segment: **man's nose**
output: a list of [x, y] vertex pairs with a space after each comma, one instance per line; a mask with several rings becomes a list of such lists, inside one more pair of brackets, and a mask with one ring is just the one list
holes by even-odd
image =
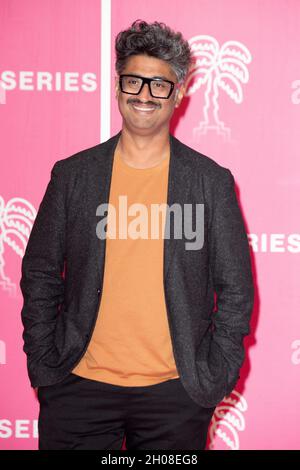
[[145, 82], [142, 87], [142, 88], [137, 96], [140, 98], [144, 99], [145, 101], [148, 100], [152, 100], [152, 97], [150, 91], [150, 84]]

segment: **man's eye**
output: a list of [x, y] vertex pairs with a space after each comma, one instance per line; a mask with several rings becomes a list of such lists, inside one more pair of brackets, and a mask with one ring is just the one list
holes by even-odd
[[164, 88], [164, 84], [159, 82], [156, 82], [155, 85], [157, 88]]

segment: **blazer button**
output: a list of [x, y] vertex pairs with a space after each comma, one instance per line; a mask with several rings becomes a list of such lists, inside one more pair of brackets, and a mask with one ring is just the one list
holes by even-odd
[[100, 289], [97, 289], [97, 293], [98, 295], [102, 292], [101, 291]]

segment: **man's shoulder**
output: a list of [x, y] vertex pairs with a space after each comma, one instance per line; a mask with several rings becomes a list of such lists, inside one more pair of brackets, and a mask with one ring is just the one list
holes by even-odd
[[96, 158], [98, 159], [105, 158], [112, 150], [118, 139], [120, 135], [121, 131], [106, 140], [93, 146], [85, 148], [62, 159], [56, 161], [55, 166], [60, 168], [65, 169], [69, 172], [70, 171], [75, 170], [84, 165], [84, 166], [88, 164]]
[[198, 151], [184, 143], [174, 136], [172, 134], [172, 139], [177, 153], [179, 157], [184, 164], [188, 166], [194, 171], [199, 172], [199, 171], [207, 177], [212, 179], [225, 177], [231, 174], [230, 169], [221, 165], [217, 161], [210, 157]]
[[55, 164], [56, 167], [62, 168], [62, 170], [66, 169], [69, 173], [72, 169], [76, 170], [83, 165], [87, 164], [87, 163], [98, 155], [100, 155], [108, 141], [105, 142], [97, 144], [91, 147], [85, 148], [62, 159], [57, 160]]

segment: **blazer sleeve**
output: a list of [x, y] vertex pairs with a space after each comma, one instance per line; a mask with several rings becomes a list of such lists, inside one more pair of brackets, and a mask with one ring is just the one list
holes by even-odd
[[244, 361], [245, 351], [243, 344], [243, 338], [250, 333], [250, 321], [254, 300], [254, 286], [251, 265], [249, 243], [234, 187], [234, 178], [229, 169], [224, 168], [225, 172], [222, 175], [222, 179], [214, 187], [213, 213], [210, 224], [209, 247], [210, 266], [213, 283], [217, 298], [217, 312], [213, 312], [213, 328], [211, 348], [214, 356], [219, 356], [227, 373], [225, 392], [226, 396], [232, 391], [239, 377], [239, 371]]
[[64, 297], [64, 281], [62, 274], [64, 266], [66, 230], [66, 216], [64, 198], [64, 182], [61, 165], [58, 160], [54, 165], [51, 171], [51, 176], [32, 228], [22, 262], [20, 286], [24, 300], [21, 315], [23, 326], [24, 351], [27, 355], [27, 361], [38, 361], [43, 358], [52, 347], [58, 308]]

